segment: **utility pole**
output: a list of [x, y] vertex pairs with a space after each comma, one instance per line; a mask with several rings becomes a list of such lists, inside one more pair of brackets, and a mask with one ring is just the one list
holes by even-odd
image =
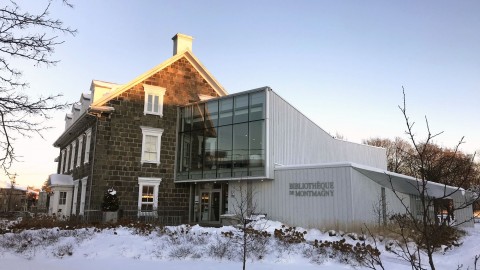
[[7, 207], [7, 212], [10, 212], [11, 203], [14, 187], [15, 189], [16, 181], [17, 172], [10, 177], [10, 183], [11, 185], [9, 197]]

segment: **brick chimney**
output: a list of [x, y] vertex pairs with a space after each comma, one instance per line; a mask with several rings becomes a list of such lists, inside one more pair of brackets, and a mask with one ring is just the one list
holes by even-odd
[[179, 33], [177, 33], [172, 39], [174, 43], [173, 50], [173, 55], [184, 52], [187, 49], [191, 51], [192, 49], [192, 45], [193, 37]]

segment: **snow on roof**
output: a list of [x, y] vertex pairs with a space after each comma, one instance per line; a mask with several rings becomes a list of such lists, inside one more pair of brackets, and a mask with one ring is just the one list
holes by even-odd
[[72, 176], [68, 175], [58, 174], [52, 174], [49, 176], [49, 180], [50, 186], [73, 186], [73, 180]]

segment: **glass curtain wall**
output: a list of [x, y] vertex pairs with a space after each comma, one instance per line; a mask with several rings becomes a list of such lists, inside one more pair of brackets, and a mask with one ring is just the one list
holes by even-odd
[[265, 176], [265, 108], [266, 92], [262, 91], [252, 92], [191, 105], [181, 108], [181, 112], [177, 168], [177, 180], [198, 179], [239, 178], [257, 176]]

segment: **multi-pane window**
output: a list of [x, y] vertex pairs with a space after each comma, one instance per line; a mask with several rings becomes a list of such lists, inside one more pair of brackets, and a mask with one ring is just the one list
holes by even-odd
[[143, 185], [142, 188], [141, 202], [141, 206], [140, 210], [143, 212], [148, 211], [153, 211], [154, 201], [154, 186], [152, 185]]
[[265, 119], [266, 111], [266, 90], [260, 90], [197, 103], [181, 108], [180, 117], [179, 143], [177, 153], [177, 180], [192, 179], [210, 179], [256, 177], [266, 175], [265, 167], [266, 135]]
[[59, 205], [65, 205], [66, 203], [67, 192], [60, 192], [59, 195]]
[[163, 129], [147, 127], [141, 126], [142, 131], [143, 135], [142, 146], [142, 150], [141, 163], [153, 163], [160, 164], [160, 152], [161, 138], [163, 131]]
[[149, 161], [156, 161], [157, 157], [157, 153], [158, 151], [157, 146], [158, 148], [157, 142], [158, 136], [146, 135], [145, 136], [144, 154], [143, 158], [144, 160]]
[[158, 206], [158, 197], [159, 185], [161, 181], [161, 178], [153, 178], [139, 177], [138, 181], [139, 185], [139, 190], [138, 205], [139, 215], [143, 215], [148, 214], [157, 210]]
[[161, 87], [144, 84], [145, 98], [144, 110], [144, 114], [151, 114], [156, 115], [163, 116], [163, 98], [165, 94], [166, 89]]

